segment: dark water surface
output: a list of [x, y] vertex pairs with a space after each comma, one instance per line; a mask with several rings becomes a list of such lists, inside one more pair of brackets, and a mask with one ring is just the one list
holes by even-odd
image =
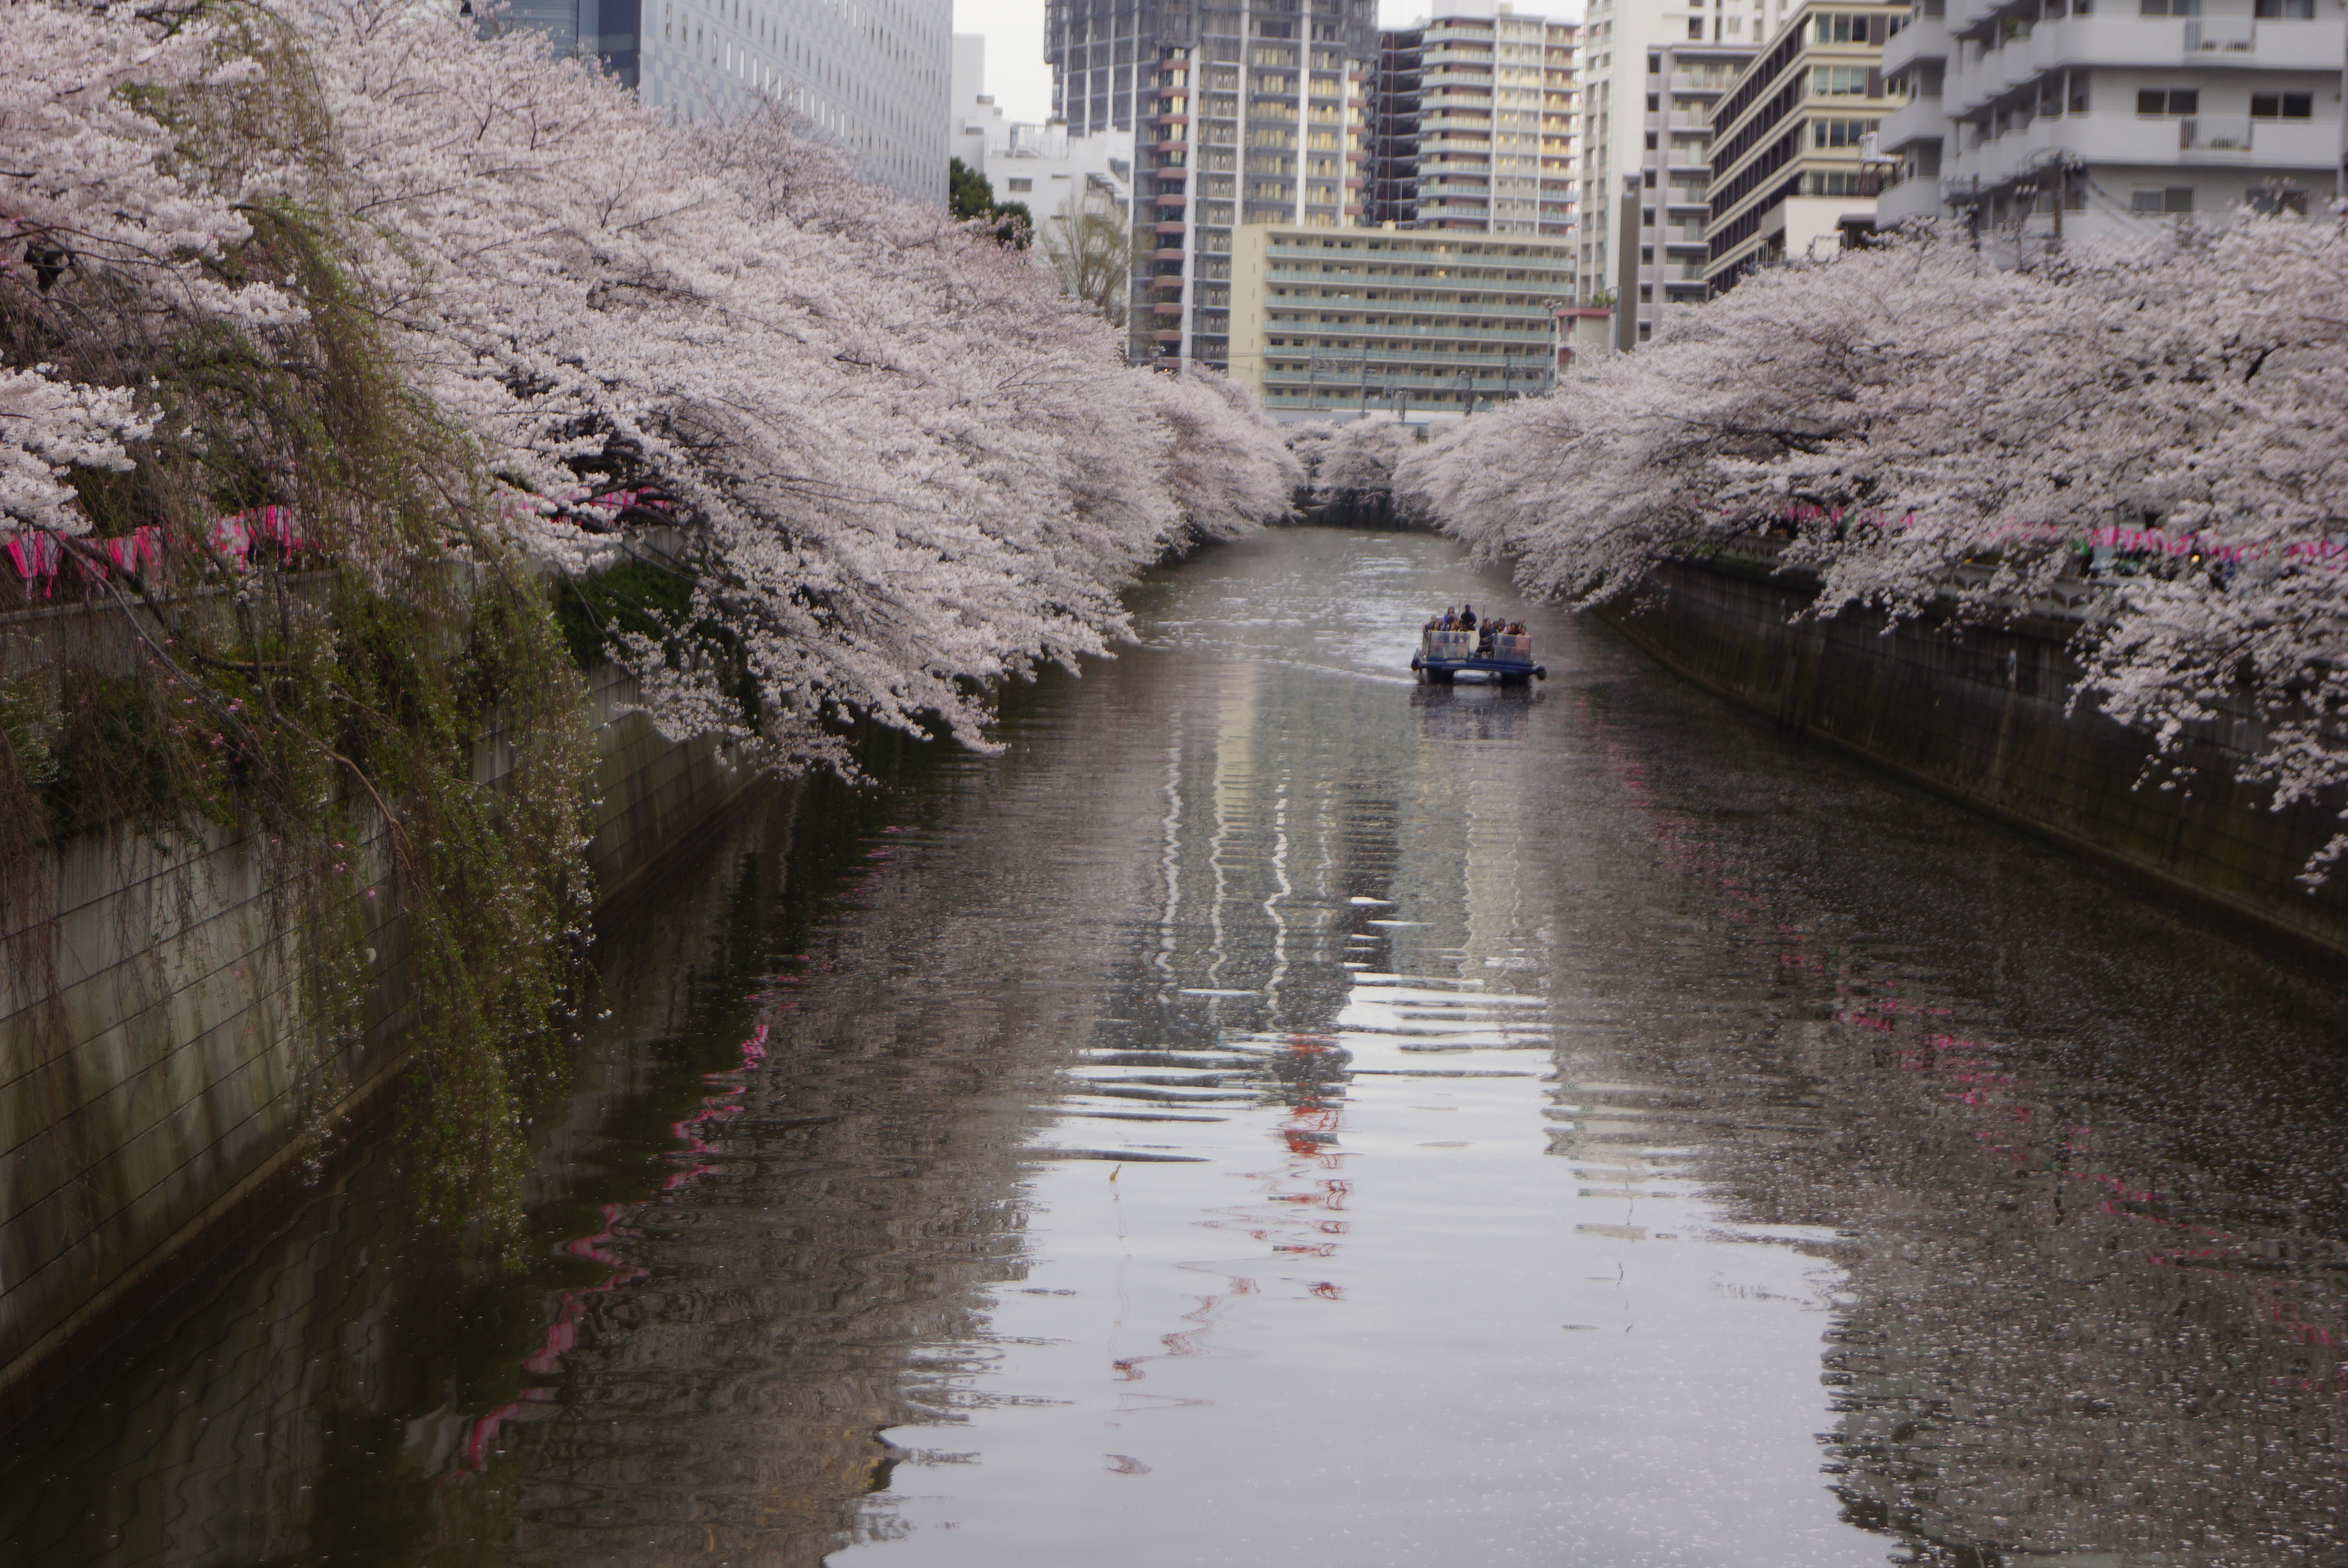
[[1509, 595], [1431, 537], [1305, 529], [1208, 552], [1142, 590], [1143, 648], [1020, 697], [994, 759], [940, 757], [892, 794], [767, 809], [602, 951], [607, 1009], [544, 1119], [524, 1256], [501, 1266], [415, 1234], [400, 1217], [396, 1143], [378, 1144], [10, 1440], [0, 1459], [0, 1562], [15, 1564], [1414, 1564], [2341, 1563], [2343, 1236], [2348, 1234], [2348, 1006], [2329, 984], [2198, 928], [2045, 851], [1746, 723], [1584, 625], [1531, 615], [1550, 681], [1530, 692], [1415, 687], [1399, 675], [1429, 607]]

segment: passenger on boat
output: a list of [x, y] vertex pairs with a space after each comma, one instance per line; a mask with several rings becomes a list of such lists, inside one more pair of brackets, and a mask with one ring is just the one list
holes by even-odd
[[1458, 620], [1458, 630], [1474, 631], [1478, 624], [1471, 606], [1463, 608]]

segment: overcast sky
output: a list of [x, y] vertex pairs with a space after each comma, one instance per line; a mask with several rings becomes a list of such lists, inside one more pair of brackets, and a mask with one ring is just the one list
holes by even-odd
[[[987, 88], [1011, 120], [1041, 122], [1050, 115], [1050, 71], [1042, 59], [1045, 0], [954, 0], [954, 31], [985, 34]], [[1381, 25], [1403, 26], [1430, 10], [1426, 0], [1380, 0]], [[1577, 0], [1550, 0], [1549, 14], [1577, 16], [1582, 8]], [[1524, 14], [1533, 14], [1542, 8], [1536, 1], [1519, 5]]]

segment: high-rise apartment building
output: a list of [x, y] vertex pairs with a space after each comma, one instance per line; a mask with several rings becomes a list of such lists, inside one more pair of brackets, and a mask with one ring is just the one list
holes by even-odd
[[1137, 125], [1135, 220], [1138, 241], [1130, 353], [1162, 365], [1228, 364], [1231, 259], [1235, 229], [1251, 222], [1333, 229], [1358, 220], [1362, 210], [1362, 138], [1365, 66], [1374, 46], [1373, 0], [1242, 0], [1235, 8], [1203, 9], [1189, 15], [1196, 37], [1165, 44], [1146, 77], [1148, 114]]
[[1383, 32], [1368, 87], [1366, 220], [1373, 224], [1564, 236], [1574, 228], [1575, 25], [1515, 14], [1513, 5], [1484, 0], [1453, 0], [1447, 9], [1410, 28]]
[[853, 10], [825, 0], [521, 0], [506, 18], [549, 33], [559, 55], [594, 56], [651, 104], [690, 117], [737, 112], [763, 99], [783, 102], [844, 150], [867, 178], [914, 198], [942, 202], [947, 190], [943, 148], [949, 125], [952, 0], [867, 0]]
[[1613, 311], [1612, 343], [1620, 351], [1646, 340], [1669, 305], [1704, 298], [1712, 107], [1763, 41], [1782, 26], [1792, 0], [1593, 0], [1581, 38], [1577, 277], [1581, 298]]
[[1185, 0], [1046, 0], [1045, 56], [1054, 72], [1053, 112], [1080, 136], [1112, 129], [1135, 130], [1148, 116], [1148, 81], [1163, 45], [1188, 43], [1191, 19]]
[[1879, 67], [1885, 42], [1906, 20], [1908, 0], [1807, 0], [1742, 70], [1714, 107], [1705, 272], [1708, 292], [1717, 293], [1747, 271], [1782, 260], [1841, 248], [1851, 227], [1872, 231], [1881, 168], [1873, 159], [1879, 124], [1899, 105]]
[[2343, 155], [2342, 65], [2348, 27], [2338, 0], [1917, 0], [1910, 22], [1886, 46], [1882, 69], [1906, 103], [1885, 119], [1879, 145], [1897, 164], [1899, 179], [1879, 203], [1881, 221], [1946, 215], [1970, 228], [2000, 261], [2027, 260], [2057, 241], [2140, 237], [2185, 215], [2218, 221], [2238, 208], [2313, 213], [2333, 197]]

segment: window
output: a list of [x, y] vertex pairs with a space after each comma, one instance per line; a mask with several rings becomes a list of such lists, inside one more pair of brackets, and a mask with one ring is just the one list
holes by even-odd
[[1857, 147], [1863, 145], [1865, 136], [1874, 130], [1878, 122], [1870, 120], [1836, 118], [1828, 120], [1823, 118], [1811, 121], [1812, 137], [1811, 144], [1814, 149]]
[[2147, 16], [2197, 16], [2201, 15], [2200, 0], [2140, 0], [2140, 15]]
[[2250, 115], [2254, 118], [2307, 119], [2312, 118], [2312, 95], [2305, 93], [2284, 93], [2281, 94], [2253, 94], [2250, 100]]
[[1688, 36], [1691, 41], [1703, 41], [1704, 36], [1704, 24], [1701, 17], [1692, 17], [1687, 22]]
[[2171, 88], [2168, 89], [2140, 89], [2137, 94], [2137, 112], [2140, 117], [2191, 116], [2198, 113], [2198, 89]]
[[1818, 16], [1815, 22], [1814, 40], [1820, 44], [1850, 43], [1868, 43], [1867, 18], [1847, 15]]
[[1006, 180], [1007, 190], [1012, 192], [1027, 192], [1032, 190], [1032, 178], [1012, 178]]
[[1869, 71], [1865, 67], [1835, 66], [1821, 66], [1813, 67], [1810, 91], [1817, 96], [1863, 96], [1867, 94]]
[[2167, 188], [2136, 188], [2131, 194], [2131, 210], [2138, 214], [2162, 214], [2190, 213], [2193, 210], [2193, 192], [2191, 188], [2170, 187]]
[[2308, 210], [2308, 196], [2305, 190], [2281, 189], [2271, 185], [2246, 190], [2244, 203], [2253, 210], [2263, 215], [2287, 214], [2304, 217]]
[[[2075, 70], [2069, 73], [2068, 85], [2068, 112], [2072, 114], [2084, 114], [2089, 111], [2089, 73], [2084, 70]], [[2075, 5], [2075, 10], [2085, 11], [2083, 1]]]
[[2261, 19], [2313, 19], [2313, 0], [2255, 0], [2255, 15]]

